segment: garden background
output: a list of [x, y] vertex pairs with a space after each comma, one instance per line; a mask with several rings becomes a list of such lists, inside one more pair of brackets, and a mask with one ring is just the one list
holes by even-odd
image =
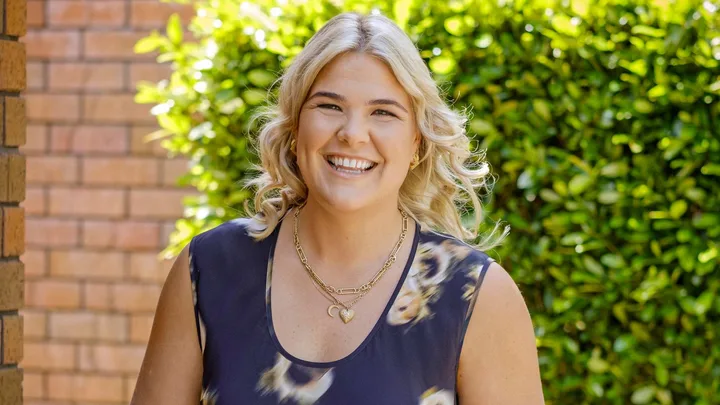
[[243, 203], [253, 192], [242, 186], [256, 160], [251, 143], [257, 128], [249, 119], [274, 91], [273, 82], [318, 27], [339, 11], [380, 12], [396, 20], [414, 40], [453, 107], [469, 111], [473, 147], [485, 151], [497, 180], [491, 193], [484, 196], [489, 221], [503, 220], [513, 227], [506, 244], [491, 253], [521, 286], [534, 320], [547, 404], [720, 404], [720, 254], [720, 4], [716, 1], [622, 0], [364, 1], [195, 1], [193, 5], [169, 5], [147, 0], [28, 0], [28, 60], [28, 179], [25, 325], [25, 403], [62, 404], [128, 403], [142, 356], [157, 296], [169, 262], [156, 262], [156, 253], [172, 256], [196, 233], [243, 214]]

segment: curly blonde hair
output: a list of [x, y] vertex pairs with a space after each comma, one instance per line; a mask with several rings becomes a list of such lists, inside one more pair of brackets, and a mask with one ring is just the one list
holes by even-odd
[[[250, 231], [256, 239], [263, 239], [272, 233], [281, 219], [291, 207], [301, 205], [307, 197], [308, 191], [296, 165], [291, 150], [291, 141], [298, 127], [301, 108], [316, 77], [323, 67], [339, 55], [350, 52], [362, 52], [372, 55], [387, 64], [411, 99], [420, 135], [419, 150], [420, 164], [409, 172], [399, 192], [399, 205], [411, 215], [419, 224], [453, 236], [470, 243], [480, 249], [489, 249], [499, 244], [509, 231], [507, 226], [498, 238], [493, 238], [500, 226], [497, 222], [493, 230], [477, 244], [472, 242], [479, 237], [476, 230], [483, 219], [483, 209], [476, 191], [480, 186], [491, 190], [493, 178], [483, 154], [473, 154], [470, 150], [470, 142], [465, 130], [467, 118], [449, 107], [442, 98], [438, 87], [412, 41], [393, 21], [381, 15], [371, 14], [343, 13], [332, 18], [314, 35], [281, 77], [277, 104], [259, 115], [265, 120], [257, 141], [261, 164], [258, 168], [261, 174], [247, 183], [258, 188], [254, 202], [254, 222], [260, 226]], [[464, 226], [459, 208], [472, 203], [475, 216], [475, 226], [472, 230]]]

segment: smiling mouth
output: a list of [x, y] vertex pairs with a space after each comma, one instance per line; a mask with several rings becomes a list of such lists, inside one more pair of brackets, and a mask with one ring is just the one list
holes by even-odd
[[370, 171], [376, 167], [377, 163], [369, 160], [348, 158], [330, 155], [325, 157], [330, 166], [335, 170], [339, 172], [351, 174], [362, 174]]

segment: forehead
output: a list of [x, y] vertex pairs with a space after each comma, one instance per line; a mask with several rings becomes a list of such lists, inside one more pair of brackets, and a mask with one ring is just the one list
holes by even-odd
[[340, 94], [351, 100], [354, 98], [367, 100], [383, 98], [392, 98], [410, 108], [410, 98], [389, 67], [383, 62], [374, 56], [364, 53], [353, 52], [340, 55], [334, 59], [321, 70], [312, 86], [310, 93], [321, 90], [332, 91]]

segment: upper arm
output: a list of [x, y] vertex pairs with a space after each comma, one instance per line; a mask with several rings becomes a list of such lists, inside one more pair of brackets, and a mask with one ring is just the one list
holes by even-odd
[[186, 247], [175, 261], [164, 284], [157, 307], [149, 341], [132, 400], [131, 405], [197, 405], [200, 400], [202, 372], [202, 356], [197, 337], [188, 259], [188, 247]]
[[478, 295], [465, 337], [461, 354], [458, 375], [458, 387], [461, 403], [469, 405], [539, 405], [544, 403], [534, 332], [529, 312], [520, 291], [508, 273], [498, 264], [492, 263], [488, 269]]

